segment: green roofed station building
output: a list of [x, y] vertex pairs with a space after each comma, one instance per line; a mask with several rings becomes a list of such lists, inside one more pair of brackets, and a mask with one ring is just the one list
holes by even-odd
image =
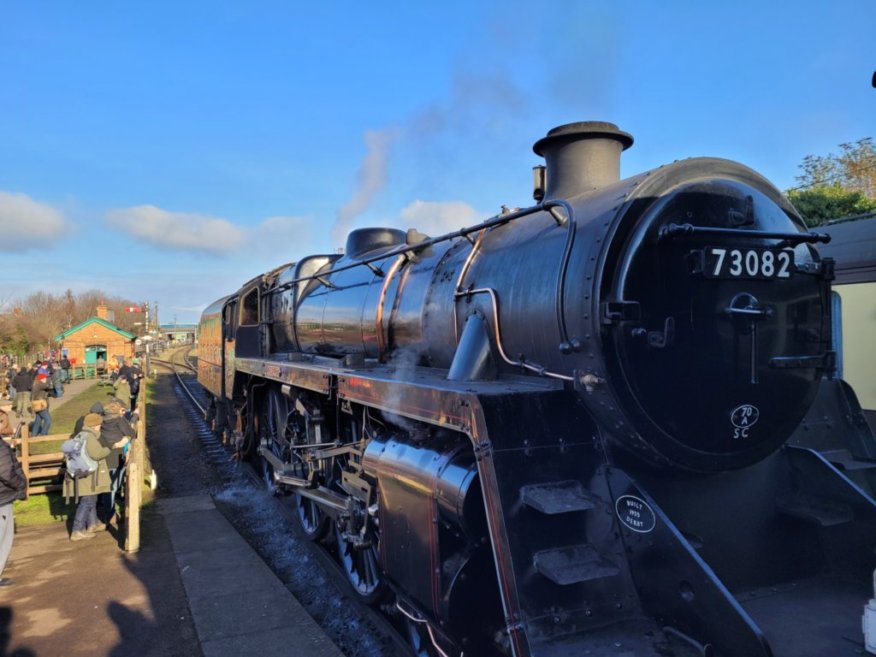
[[75, 369], [84, 368], [91, 371], [85, 371], [86, 376], [93, 375], [100, 362], [112, 366], [117, 364], [122, 357], [129, 363], [135, 354], [135, 335], [116, 326], [100, 316], [102, 307], [98, 307], [98, 316], [90, 318], [55, 337], [56, 341], [60, 343], [61, 353], [66, 355]]

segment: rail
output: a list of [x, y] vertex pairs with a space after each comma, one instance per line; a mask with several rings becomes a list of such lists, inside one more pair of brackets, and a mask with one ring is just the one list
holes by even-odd
[[193, 404], [197, 407], [202, 414], [206, 414], [206, 409], [202, 406], [189, 389], [178, 372], [176, 367], [180, 366], [188, 370], [194, 374], [198, 374], [196, 368], [185, 358], [183, 363], [176, 362], [172, 359], [180, 352], [177, 352], [171, 355], [171, 360], [153, 358], [151, 363], [170, 369], [176, 378], [182, 390]]

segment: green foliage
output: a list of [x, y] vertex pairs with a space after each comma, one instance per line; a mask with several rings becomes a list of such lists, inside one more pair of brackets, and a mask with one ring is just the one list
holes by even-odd
[[4, 331], [2, 326], [8, 323], [0, 321], [0, 352], [8, 353], [19, 356], [23, 356], [29, 352], [32, 346], [31, 342], [28, 337], [22, 325], [9, 322]]
[[859, 191], [850, 191], [836, 183], [829, 186], [825, 186], [799, 190], [792, 190], [788, 192], [788, 198], [805, 220], [808, 226], [818, 226], [832, 219], [876, 211], [876, 199], [867, 197]]

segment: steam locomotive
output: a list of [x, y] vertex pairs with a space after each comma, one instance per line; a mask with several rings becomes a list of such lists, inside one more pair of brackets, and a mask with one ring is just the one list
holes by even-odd
[[381, 227], [350, 232], [343, 255], [313, 255], [258, 276], [204, 310], [199, 333], [199, 379], [211, 396], [214, 425], [258, 466], [271, 490], [293, 495], [301, 530], [309, 539], [333, 542], [354, 591], [368, 602], [381, 602], [405, 620], [417, 655], [803, 657], [861, 654], [861, 619], [876, 561], [876, 444], [847, 384], [835, 377], [830, 300], [834, 263], [815, 248], [828, 237], [808, 230], [782, 194], [760, 175], [734, 161], [688, 158], [620, 181], [620, 154], [634, 139], [611, 123], [585, 122], [558, 126], [533, 145], [547, 165], [533, 168], [535, 204], [437, 238]]

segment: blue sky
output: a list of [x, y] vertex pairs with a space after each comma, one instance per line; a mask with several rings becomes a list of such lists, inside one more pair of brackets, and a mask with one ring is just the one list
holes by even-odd
[[876, 91], [869, 86], [876, 62], [876, 3], [871, 0], [820, 2], [489, 2], [261, 2], [8, 2], [0, 5], [0, 253], [4, 262], [0, 303], [39, 289], [54, 292], [100, 288], [111, 294], [159, 302], [161, 321], [195, 322], [201, 307], [259, 273], [309, 253], [334, 251], [349, 228], [368, 225], [416, 226], [430, 235], [482, 219], [501, 207], [530, 204], [531, 167], [541, 161], [530, 148], [551, 127], [576, 120], [609, 120], [637, 139], [621, 160], [623, 177], [684, 157], [706, 155], [736, 159], [760, 171], [783, 189], [792, 186], [803, 156], [837, 151], [837, 144], [876, 134]]

